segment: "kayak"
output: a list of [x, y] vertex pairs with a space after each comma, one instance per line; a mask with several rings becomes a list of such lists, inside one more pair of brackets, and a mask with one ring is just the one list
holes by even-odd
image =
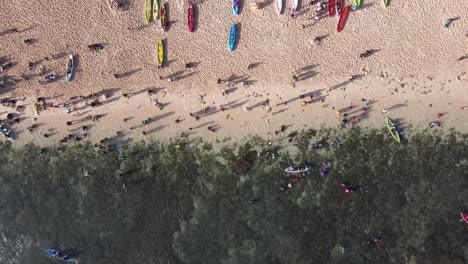
[[159, 0], [154, 0], [153, 5], [153, 19], [155, 22], [159, 20], [160, 16], [160, 13]]
[[164, 61], [164, 50], [163, 46], [162, 41], [158, 41], [157, 52], [157, 57], [158, 65], [161, 66], [162, 66], [162, 65]]
[[336, 10], [337, 14], [341, 14], [342, 13], [343, 5], [343, 0], [335, 0], [336, 4]]
[[145, 19], [146, 23], [149, 23], [151, 19], [152, 11], [152, 5], [151, 0], [145, 0], [145, 8], [144, 6]]
[[359, 8], [361, 5], [361, 0], [354, 0], [354, 4], [355, 8]]
[[12, 141], [14, 140], [12, 135], [11, 134], [11, 133], [7, 128], [2, 125], [4, 124], [0, 124], [0, 132], [4, 135], [7, 140]]
[[284, 172], [289, 173], [293, 173], [291, 174], [306, 172], [311, 171], [312, 167], [307, 165], [298, 165], [296, 166], [292, 166], [285, 169], [284, 168]]
[[395, 140], [399, 143], [400, 143], [400, 138], [399, 133], [396, 128], [395, 125], [392, 120], [388, 117], [386, 117], [386, 123], [390, 133]]
[[165, 7], [163, 3], [162, 2], [160, 7], [161, 11], [161, 26], [164, 32], [165, 31], [166, 31], [168, 26], [167, 17], [167, 13]]
[[60, 251], [53, 249], [45, 249], [45, 252], [49, 255], [57, 259], [62, 260], [69, 262], [74, 262], [74, 260], [69, 256]]
[[328, 0], [328, 12], [329, 16], [333, 16], [334, 12], [335, 0]]
[[330, 170], [331, 166], [331, 163], [329, 162], [322, 162], [320, 166], [320, 168], [319, 172], [322, 177], [326, 176]]
[[239, 5], [239, 0], [232, 0], [232, 10], [234, 15], [238, 15]]
[[349, 6], [345, 6], [342, 11], [339, 17], [339, 19], [336, 28], [336, 32], [340, 32], [342, 29], [346, 20], [348, 12]]
[[384, 7], [387, 7], [388, 5], [388, 0], [382, 0], [382, 3]]
[[69, 81], [71, 80], [74, 68], [74, 62], [73, 55], [69, 55], [69, 58], [67, 63], [66, 72], [66, 80]]
[[293, 15], [297, 12], [298, 4], [298, 0], [291, 0], [291, 14]]
[[235, 24], [232, 24], [230, 30], [228, 42], [228, 49], [231, 53], [233, 51], [235, 42], [236, 32], [236, 28]]
[[188, 30], [189, 32], [193, 32], [194, 30], [194, 16], [193, 5], [191, 4], [189, 4], [188, 9]]
[[467, 223], [468, 225], [468, 214], [461, 212], [460, 214], [462, 218], [461, 221], [463, 221]]
[[283, 3], [283, 0], [275, 0], [275, 8], [278, 15], [281, 15]]

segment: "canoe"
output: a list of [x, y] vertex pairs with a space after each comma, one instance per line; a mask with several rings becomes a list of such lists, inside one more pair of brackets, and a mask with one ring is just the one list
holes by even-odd
[[231, 53], [233, 51], [235, 42], [236, 32], [236, 28], [235, 24], [232, 24], [230, 29], [228, 43], [228, 49]]
[[386, 123], [390, 133], [395, 140], [399, 143], [400, 143], [400, 138], [399, 133], [396, 128], [392, 120], [388, 117], [386, 117]]
[[354, 0], [354, 4], [355, 8], [359, 8], [361, 5], [361, 0]]
[[62, 260], [69, 262], [74, 262], [74, 259], [73, 259], [69, 256], [60, 251], [53, 249], [45, 249], [45, 252], [49, 255], [57, 259]]
[[145, 8], [144, 6], [145, 19], [146, 23], [149, 23], [151, 19], [152, 11], [152, 5], [151, 0], [145, 0]]
[[335, 2], [335, 0], [328, 0], [328, 12], [329, 16], [333, 16], [334, 12]]
[[232, 10], [234, 15], [238, 15], [239, 7], [239, 0], [232, 0]]
[[168, 27], [167, 14], [164, 4], [165, 3], [161, 3], [160, 7], [161, 11], [160, 20], [161, 18], [161, 26], [164, 32], [165, 31], [166, 31]]
[[348, 4], [347, 6], [344, 7], [339, 17], [339, 19], [336, 28], [336, 32], [340, 32], [343, 27], [346, 20], [349, 8]]
[[305, 172], [311, 171], [312, 167], [307, 165], [299, 165], [295, 166], [292, 166], [285, 169], [284, 168], [284, 172], [293, 174]]
[[153, 5], [153, 19], [155, 22], [159, 20], [160, 16], [160, 11], [159, 0], [154, 0]]
[[384, 7], [387, 7], [388, 5], [388, 0], [382, 0], [382, 3]]
[[298, 10], [297, 11], [298, 5], [298, 0], [291, 0], [291, 14], [295, 14]]
[[282, 10], [283, 6], [283, 0], [275, 0], [275, 8], [278, 15], [281, 15]]
[[67, 63], [66, 72], [66, 80], [69, 81], [71, 80], [74, 68], [74, 62], [73, 55], [69, 55], [69, 58]]
[[188, 30], [189, 32], [193, 32], [194, 30], [194, 16], [193, 5], [191, 4], [189, 4], [188, 9]]
[[157, 57], [158, 65], [161, 66], [162, 66], [162, 65], [164, 61], [164, 49], [162, 41], [158, 41], [157, 50]]
[[343, 0], [335, 0], [336, 10], [337, 14], [341, 14], [342, 13], [343, 5]]

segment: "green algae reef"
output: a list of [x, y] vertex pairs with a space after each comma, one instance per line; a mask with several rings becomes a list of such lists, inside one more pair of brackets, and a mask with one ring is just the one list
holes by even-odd
[[[386, 131], [354, 128], [345, 132], [336, 129], [306, 130], [291, 138], [294, 151], [277, 149], [278, 158], [274, 161], [268, 153], [271, 148], [264, 140], [255, 137], [242, 144], [225, 144], [218, 150], [200, 140], [194, 140], [187, 144], [179, 141], [129, 143], [119, 148], [110, 145], [99, 151], [87, 143], [65, 147], [44, 149], [31, 145], [16, 149], [8, 143], [0, 145], [0, 230], [4, 238], [0, 243], [2, 263], [50, 263], [42, 249], [49, 247], [63, 249], [83, 263], [205, 263], [402, 263], [412, 261], [423, 263], [461, 263], [468, 260], [467, 225], [458, 221], [458, 212], [468, 209], [467, 177], [468, 173], [468, 137], [453, 131], [443, 133], [417, 132], [399, 144], [392, 141]], [[279, 188], [288, 179], [282, 169], [298, 162], [314, 165], [313, 173], [303, 175], [293, 189], [282, 192]], [[316, 165], [323, 160], [330, 161], [333, 166], [328, 176], [320, 177]], [[359, 192], [344, 194], [339, 184], [344, 181], [359, 185]], [[385, 239], [377, 249], [371, 249], [366, 241], [375, 236], [381, 236]], [[307, 145], [322, 141], [326, 147], [316, 152], [310, 151]], [[249, 199], [257, 199], [253, 205]]]

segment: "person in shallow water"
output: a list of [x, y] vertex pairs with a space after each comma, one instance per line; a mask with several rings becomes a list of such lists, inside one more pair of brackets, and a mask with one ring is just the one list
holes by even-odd
[[372, 248], [376, 248], [378, 247], [380, 243], [383, 239], [382, 237], [375, 237], [371, 239], [370, 239], [368, 243], [369, 243], [369, 244]]

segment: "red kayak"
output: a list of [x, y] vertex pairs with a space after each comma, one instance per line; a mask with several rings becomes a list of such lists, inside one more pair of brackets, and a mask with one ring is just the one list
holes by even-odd
[[335, 1], [333, 0], [328, 0], [328, 12], [329, 16], [333, 16], [334, 12]]
[[348, 5], [344, 7], [339, 17], [339, 19], [336, 28], [336, 32], [340, 32], [343, 27], [347, 17], [349, 6], [350, 5]]
[[467, 223], [468, 225], [468, 214], [462, 212], [460, 213], [462, 218], [460, 221], [463, 221]]
[[188, 9], [188, 30], [189, 32], [193, 32], [194, 30], [194, 18], [193, 5], [191, 4], [189, 4]]

